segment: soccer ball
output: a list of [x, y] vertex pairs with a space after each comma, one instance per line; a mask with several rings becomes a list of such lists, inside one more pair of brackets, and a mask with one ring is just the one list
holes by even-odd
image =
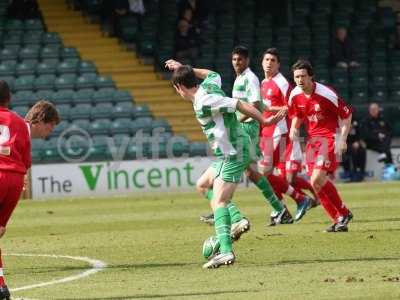
[[202, 249], [202, 253], [205, 258], [208, 259], [219, 252], [220, 244], [220, 243], [217, 237], [215, 236], [211, 236], [204, 241]]

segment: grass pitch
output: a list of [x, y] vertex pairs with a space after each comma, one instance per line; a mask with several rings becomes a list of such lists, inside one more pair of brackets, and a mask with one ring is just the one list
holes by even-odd
[[[341, 185], [339, 189], [355, 216], [348, 233], [322, 233], [330, 223], [321, 208], [312, 209], [299, 224], [270, 227], [266, 227], [266, 217], [269, 210], [257, 190], [237, 191], [235, 201], [252, 223], [251, 231], [235, 244], [237, 259], [235, 266], [203, 271], [201, 266], [205, 262], [201, 255], [202, 242], [213, 233], [213, 228], [199, 222], [199, 215], [208, 211], [207, 201], [193, 193], [167, 194], [137, 197], [51, 201], [22, 201], [14, 214], [6, 235], [0, 242], [3, 253], [51, 254], [88, 257], [106, 262], [108, 266], [102, 271], [91, 276], [71, 282], [14, 292], [13, 297], [36, 299], [254, 299], [400, 299], [400, 293], [400, 183], [366, 183]], [[18, 257], [5, 255], [4, 259], [7, 284], [12, 288], [51, 281], [82, 273], [90, 267], [87, 263], [63, 258], [31, 257]], [[294, 207], [289, 199], [289, 207], [293, 213]]]

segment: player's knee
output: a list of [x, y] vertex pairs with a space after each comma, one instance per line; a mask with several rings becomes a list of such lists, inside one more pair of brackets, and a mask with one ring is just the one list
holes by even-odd
[[320, 190], [322, 187], [321, 183], [319, 179], [320, 178], [311, 178], [311, 182], [310, 180], [311, 185], [316, 192], [320, 191]]
[[2, 226], [0, 226], [0, 238], [5, 234], [6, 230], [6, 228]]

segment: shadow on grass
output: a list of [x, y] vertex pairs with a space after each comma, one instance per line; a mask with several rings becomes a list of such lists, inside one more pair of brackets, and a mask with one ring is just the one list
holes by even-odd
[[81, 298], [57, 298], [60, 300], [80, 300], [78, 299], [87, 300], [116, 300], [137, 299], [141, 299], [164, 298], [174, 297], [175, 298], [193, 296], [197, 296], [220, 295], [225, 295], [242, 293], [255, 292], [260, 292], [264, 290], [253, 290], [239, 290], [221, 291], [199, 292], [186, 293], [166, 294], [141, 294], [119, 297], [103, 297]]
[[[10, 275], [29, 274], [41, 274], [45, 273], [54, 272], [85, 271], [91, 268], [90, 266], [67, 266], [47, 267], [43, 267], [37, 266], [39, 267], [21, 268], [17, 269], [14, 271], [9, 273]], [[144, 263], [140, 264], [123, 264], [119, 265], [117, 264], [113, 265], [109, 265], [104, 268], [104, 270], [117, 269], [133, 269], [137, 268], [141, 269], [152, 268], [164, 268], [179, 267], [196, 266], [200, 265], [197, 263]]]
[[400, 257], [368, 257], [364, 258], [348, 258], [330, 259], [326, 259], [304, 260], [283, 260], [275, 263], [271, 263], [267, 264], [270, 266], [289, 265], [315, 264], [324, 263], [333, 263], [354, 262], [368, 262], [383, 261], [387, 261], [400, 260]]

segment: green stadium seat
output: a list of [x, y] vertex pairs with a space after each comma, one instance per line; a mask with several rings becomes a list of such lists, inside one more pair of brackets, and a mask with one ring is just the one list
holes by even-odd
[[33, 104], [36, 100], [36, 94], [29, 90], [25, 91], [21, 91], [17, 92], [13, 95], [12, 96], [12, 102], [14, 105], [23, 106], [28, 106]]
[[117, 89], [119, 90], [114, 90], [113, 98], [113, 102], [115, 103], [124, 102], [130, 101], [133, 105], [133, 99], [129, 91], [127, 90], [121, 90]]
[[57, 109], [61, 118], [65, 120], [68, 120], [70, 116], [71, 106], [67, 104], [62, 104], [57, 106]]
[[141, 117], [136, 119], [132, 122], [132, 123], [131, 127], [133, 132], [136, 133], [140, 130], [143, 134], [147, 134], [151, 135], [152, 133], [152, 118], [150, 117]]
[[60, 63], [57, 67], [57, 73], [61, 75], [61, 74], [70, 73], [76, 74], [78, 71], [79, 60], [73, 59], [66, 59]]
[[87, 157], [91, 160], [106, 160], [110, 158], [111, 158], [110, 151], [109, 152], [108, 140], [112, 138], [106, 135], [95, 135], [93, 136], [92, 137], [92, 145], [90, 146], [89, 153], [89, 157]]
[[132, 103], [133, 102], [127, 101], [129, 102], [119, 102], [113, 106], [112, 113], [112, 115], [111, 113], [113, 119], [118, 118], [122, 118], [127, 117], [125, 118], [130, 118], [134, 117], [135, 113], [135, 109]]
[[386, 89], [385, 88], [381, 88], [375, 87], [371, 90], [370, 97], [370, 102], [383, 102], [388, 101], [388, 94]]
[[82, 60], [79, 65], [78, 68], [79, 68], [79, 72], [80, 74], [87, 73], [97, 73], [97, 69], [95, 65], [92, 61], [84, 60]]
[[112, 122], [111, 133], [111, 134], [115, 135], [116, 134], [132, 134], [134, 131], [133, 123], [132, 119], [128, 118], [117, 118]]
[[115, 87], [115, 83], [112, 79], [111, 76], [98, 76], [96, 80], [96, 85], [97, 89], [108, 88], [113, 88]]
[[103, 88], [94, 92], [92, 99], [93, 103], [99, 103], [103, 102], [107, 103], [111, 103], [113, 102], [114, 90], [115, 92], [114, 88]]
[[96, 73], [85, 73], [83, 74], [77, 78], [76, 87], [77, 89], [88, 88], [95, 88], [96, 85], [97, 75]]
[[34, 86], [35, 76], [31, 75], [23, 75], [25, 76], [21, 76], [16, 79], [14, 85], [14, 90], [17, 91], [28, 90], [32, 90]]
[[40, 46], [38, 45], [30, 45], [19, 50], [19, 58], [20, 60], [31, 59], [37, 59], [39, 58], [40, 50]]
[[369, 98], [368, 95], [368, 91], [360, 90], [358, 91], [352, 92], [351, 103], [356, 104], [360, 104], [367, 103]]
[[42, 48], [41, 47], [41, 51], [40, 56], [42, 60], [47, 59], [54, 58], [52, 59], [57, 58], [57, 60], [60, 56], [60, 46], [56, 44], [52, 45], [47, 45]]
[[59, 63], [58, 59], [47, 59], [38, 64], [36, 68], [36, 72], [38, 75], [49, 74], [56, 74], [57, 67]]
[[52, 74], [45, 74], [39, 76], [35, 79], [34, 86], [36, 90], [46, 90], [53, 89], [55, 85], [56, 76]]
[[146, 105], [136, 105], [135, 108], [135, 115], [137, 118], [144, 117], [152, 117], [152, 113], [150, 111], [148, 106]]
[[22, 32], [10, 32], [4, 36], [3, 39], [3, 45], [4, 47], [13, 46], [22, 46], [23, 42], [22, 37]]
[[22, 44], [25, 46], [23, 47], [37, 46], [41, 46], [43, 32], [39, 31], [26, 31], [22, 37]]
[[16, 65], [14, 64], [9, 64], [2, 62], [0, 65], [0, 76], [14, 76], [16, 72]]
[[27, 113], [29, 109], [29, 106], [26, 105], [16, 106], [13, 105], [12, 110], [17, 113], [17, 114], [23, 118], [24, 118]]
[[87, 119], [77, 119], [72, 122], [72, 126], [74, 126], [78, 128], [87, 132], [88, 132], [90, 125], [90, 121]]
[[58, 138], [54, 137], [44, 142], [42, 154], [43, 155], [42, 157], [43, 161], [50, 162], [57, 162], [62, 161], [62, 158], [58, 149], [58, 143], [60, 142]]
[[25, 60], [17, 65], [16, 68], [16, 74], [17, 76], [28, 75], [34, 75], [38, 64], [37, 60], [33, 59], [27, 59], [29, 60]]
[[92, 97], [94, 93], [94, 90], [92, 89], [81, 89], [77, 91], [76, 91], [74, 96], [73, 99], [74, 104], [88, 104], [92, 103]]
[[57, 78], [55, 81], [55, 87], [57, 90], [68, 89], [74, 89], [75, 86], [77, 81], [77, 77], [76, 74], [72, 74], [66, 73], [68, 74], [63, 74], [58, 77]]
[[47, 100], [52, 101], [53, 95], [54, 94], [52, 90], [40, 90], [35, 93], [35, 95], [36, 101], [41, 100]]
[[171, 132], [171, 127], [167, 120], [163, 118], [153, 119], [151, 126], [154, 133], [154, 130], [161, 130], [164, 132]]
[[121, 133], [119, 134], [114, 134], [112, 137], [114, 141], [114, 145], [118, 147], [120, 147], [122, 145], [128, 145], [130, 141], [133, 138], [128, 134]]
[[89, 130], [92, 135], [99, 134], [108, 134], [110, 129], [112, 126], [112, 122], [108, 119], [97, 119], [90, 123]]
[[73, 100], [73, 98], [75, 94], [74, 90], [70, 89], [63, 89], [65, 90], [60, 90], [54, 93], [52, 97], [52, 98], [56, 105], [61, 104], [70, 104], [70, 105], [74, 103]]
[[44, 27], [41, 19], [39, 18], [36, 18], [32, 19], [26, 19], [24, 22], [24, 28], [26, 31], [29, 30], [36, 31], [40, 32], [44, 30]]
[[18, 47], [15, 49], [14, 49], [10, 47], [6, 47], [8, 48], [3, 48], [0, 52], [0, 59], [1, 61], [8, 60], [16, 60], [18, 59], [18, 55], [19, 47]]
[[11, 19], [7, 19], [5, 25], [5, 30], [8, 31], [23, 31], [25, 28], [24, 23], [22, 20], [18, 19], [10, 18]]
[[58, 33], [52, 32], [46, 32], [42, 37], [42, 42], [45, 46], [54, 45], [58, 45], [58, 46], [62, 45], [62, 41]]
[[77, 104], [73, 107], [71, 108], [70, 113], [70, 118], [71, 120], [82, 119], [90, 119], [90, 114], [93, 107], [89, 104], [87, 103], [83, 103], [81, 104]]
[[94, 119], [108, 118], [110, 117], [110, 113], [113, 109], [113, 105], [110, 103], [101, 103], [92, 108], [91, 113], [91, 118]]
[[61, 55], [62, 59], [64, 59], [75, 58], [80, 59], [80, 57], [79, 53], [76, 48], [72, 47], [65, 47], [61, 49]]

